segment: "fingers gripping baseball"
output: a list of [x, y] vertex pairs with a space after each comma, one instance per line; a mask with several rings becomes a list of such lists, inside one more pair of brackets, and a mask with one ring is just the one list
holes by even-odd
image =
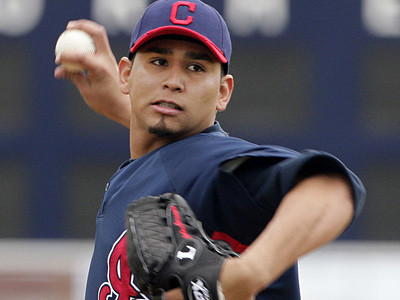
[[167, 291], [178, 287], [182, 289], [184, 300], [198, 300], [202, 299], [213, 300], [219, 300], [223, 299], [218, 280], [222, 264], [225, 259], [232, 256], [238, 256], [229, 248], [223, 248], [212, 241], [204, 232], [200, 223], [184, 199], [180, 195], [167, 193], [157, 197], [151, 196], [142, 198], [131, 203], [127, 210], [126, 217], [128, 262], [137, 284], [143, 293], [149, 294], [154, 298], [159, 298]]
[[[60, 36], [57, 42], [55, 47], [55, 51], [56, 59], [62, 54], [67, 52], [72, 53], [87, 54], [91, 54], [93, 55], [96, 51], [96, 47], [93, 38], [86, 32], [82, 30], [78, 29], [66, 29]], [[72, 73], [77, 73], [81, 72], [84, 68], [80, 63], [76, 62], [68, 62], [66, 61], [61, 63], [63, 64], [65, 70]]]
[[[64, 32], [62, 33], [57, 41], [55, 49], [56, 55], [56, 63], [63, 65], [65, 71], [74, 73], [75, 72], [79, 73], [82, 70], [95, 71], [95, 67], [101, 67], [96, 63], [101, 59], [102, 64], [111, 59], [112, 64], [116, 67], [116, 61], [111, 49], [105, 28], [99, 24], [88, 20], [78, 20], [69, 22]], [[75, 68], [68, 68], [69, 65], [80, 66]]]
[[[86, 20], [79, 20], [68, 23], [66, 30], [67, 32], [75, 31], [84, 32], [91, 37], [96, 49], [95, 53], [89, 53], [80, 51], [64, 51], [56, 57], [56, 63], [61, 64], [55, 68], [54, 77], [58, 79], [64, 78], [70, 80], [77, 88], [88, 106], [97, 112], [103, 114], [111, 119], [115, 120], [125, 126], [129, 127], [129, 117], [130, 105], [129, 98], [121, 93], [119, 86], [119, 79], [118, 66], [114, 55], [111, 49], [106, 31], [104, 27], [92, 21]], [[69, 72], [64, 66], [70, 64], [77, 65], [85, 72]]]

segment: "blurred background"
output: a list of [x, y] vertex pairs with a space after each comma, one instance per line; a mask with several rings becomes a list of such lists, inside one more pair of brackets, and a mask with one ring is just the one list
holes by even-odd
[[[224, 129], [232, 135], [262, 144], [277, 144], [298, 150], [315, 149], [329, 152], [338, 157], [364, 181], [368, 194], [366, 205], [360, 218], [340, 239], [338, 244], [346, 245], [362, 245], [397, 246], [400, 238], [400, 100], [400, 0], [210, 0], [206, 1], [220, 11], [230, 28], [233, 44], [231, 71], [235, 78], [235, 90], [228, 110], [217, 116]], [[54, 80], [54, 45], [69, 20], [84, 18], [93, 20], [105, 26], [117, 61], [128, 52], [131, 30], [151, 0], [0, 0], [0, 251], [3, 262], [0, 266], [0, 279], [13, 278], [9, 273], [15, 266], [4, 253], [8, 253], [18, 260], [27, 256], [12, 249], [38, 249], [36, 253], [47, 253], [47, 258], [61, 250], [73, 257], [80, 252], [85, 262], [89, 259], [95, 231], [95, 219], [106, 183], [122, 162], [129, 158], [128, 130], [88, 109], [70, 82]], [[0, 285], [10, 290], [13, 286], [4, 281]], [[396, 298], [370, 298], [375, 299], [400, 299]], [[47, 299], [63, 299], [59, 296]], [[65, 251], [71, 247], [78, 250]]]

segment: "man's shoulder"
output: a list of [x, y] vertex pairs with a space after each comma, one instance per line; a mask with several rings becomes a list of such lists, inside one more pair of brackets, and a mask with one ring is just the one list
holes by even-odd
[[179, 149], [184, 149], [185, 152], [198, 152], [196, 153], [205, 152], [220, 152], [231, 151], [234, 149], [243, 149], [256, 148], [260, 147], [260, 146], [242, 139], [237, 138], [218, 134], [210, 133], [200, 133], [173, 143], [162, 149], [162, 151], [176, 151]]
[[194, 159], [198, 161], [204, 160], [211, 161], [218, 161], [222, 162], [236, 157], [245, 156], [279, 157], [284, 158], [298, 156], [298, 152], [284, 147], [272, 145], [260, 145], [243, 139], [224, 135], [209, 133], [201, 133], [171, 144], [161, 149], [161, 154], [169, 159], [172, 157], [179, 161], [186, 159]]

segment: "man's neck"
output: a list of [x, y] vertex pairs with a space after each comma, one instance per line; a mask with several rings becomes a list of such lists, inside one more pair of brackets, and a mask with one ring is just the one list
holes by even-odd
[[155, 136], [153, 137], [155, 138], [149, 138], [150, 134], [147, 134], [147, 138], [145, 139], [144, 139], [137, 135], [131, 136], [130, 141], [130, 150], [131, 158], [133, 159], [137, 159], [151, 152], [172, 142], [174, 142], [168, 139], [162, 139]]
[[176, 136], [162, 137], [156, 134], [152, 134], [145, 130], [133, 130], [131, 127], [130, 134], [130, 153], [132, 159], [137, 159], [145, 155], [150, 152], [169, 144], [196, 134], [198, 134], [204, 131], [205, 132], [219, 131], [223, 132], [217, 124], [215, 128], [211, 126], [198, 131], [199, 132], [192, 132], [185, 135]]

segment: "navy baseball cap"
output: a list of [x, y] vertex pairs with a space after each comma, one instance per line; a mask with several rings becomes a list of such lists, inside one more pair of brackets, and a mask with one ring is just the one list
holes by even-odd
[[174, 0], [159, 0], [152, 3], [146, 10], [138, 22], [132, 34], [129, 55], [130, 59], [138, 48], [145, 43], [154, 38], [165, 35], [179, 35], [193, 38], [203, 43], [215, 56], [219, 61], [228, 66], [230, 60], [232, 49], [230, 35], [226, 23], [218, 12], [212, 7], [199, 0], [180, 1]]

